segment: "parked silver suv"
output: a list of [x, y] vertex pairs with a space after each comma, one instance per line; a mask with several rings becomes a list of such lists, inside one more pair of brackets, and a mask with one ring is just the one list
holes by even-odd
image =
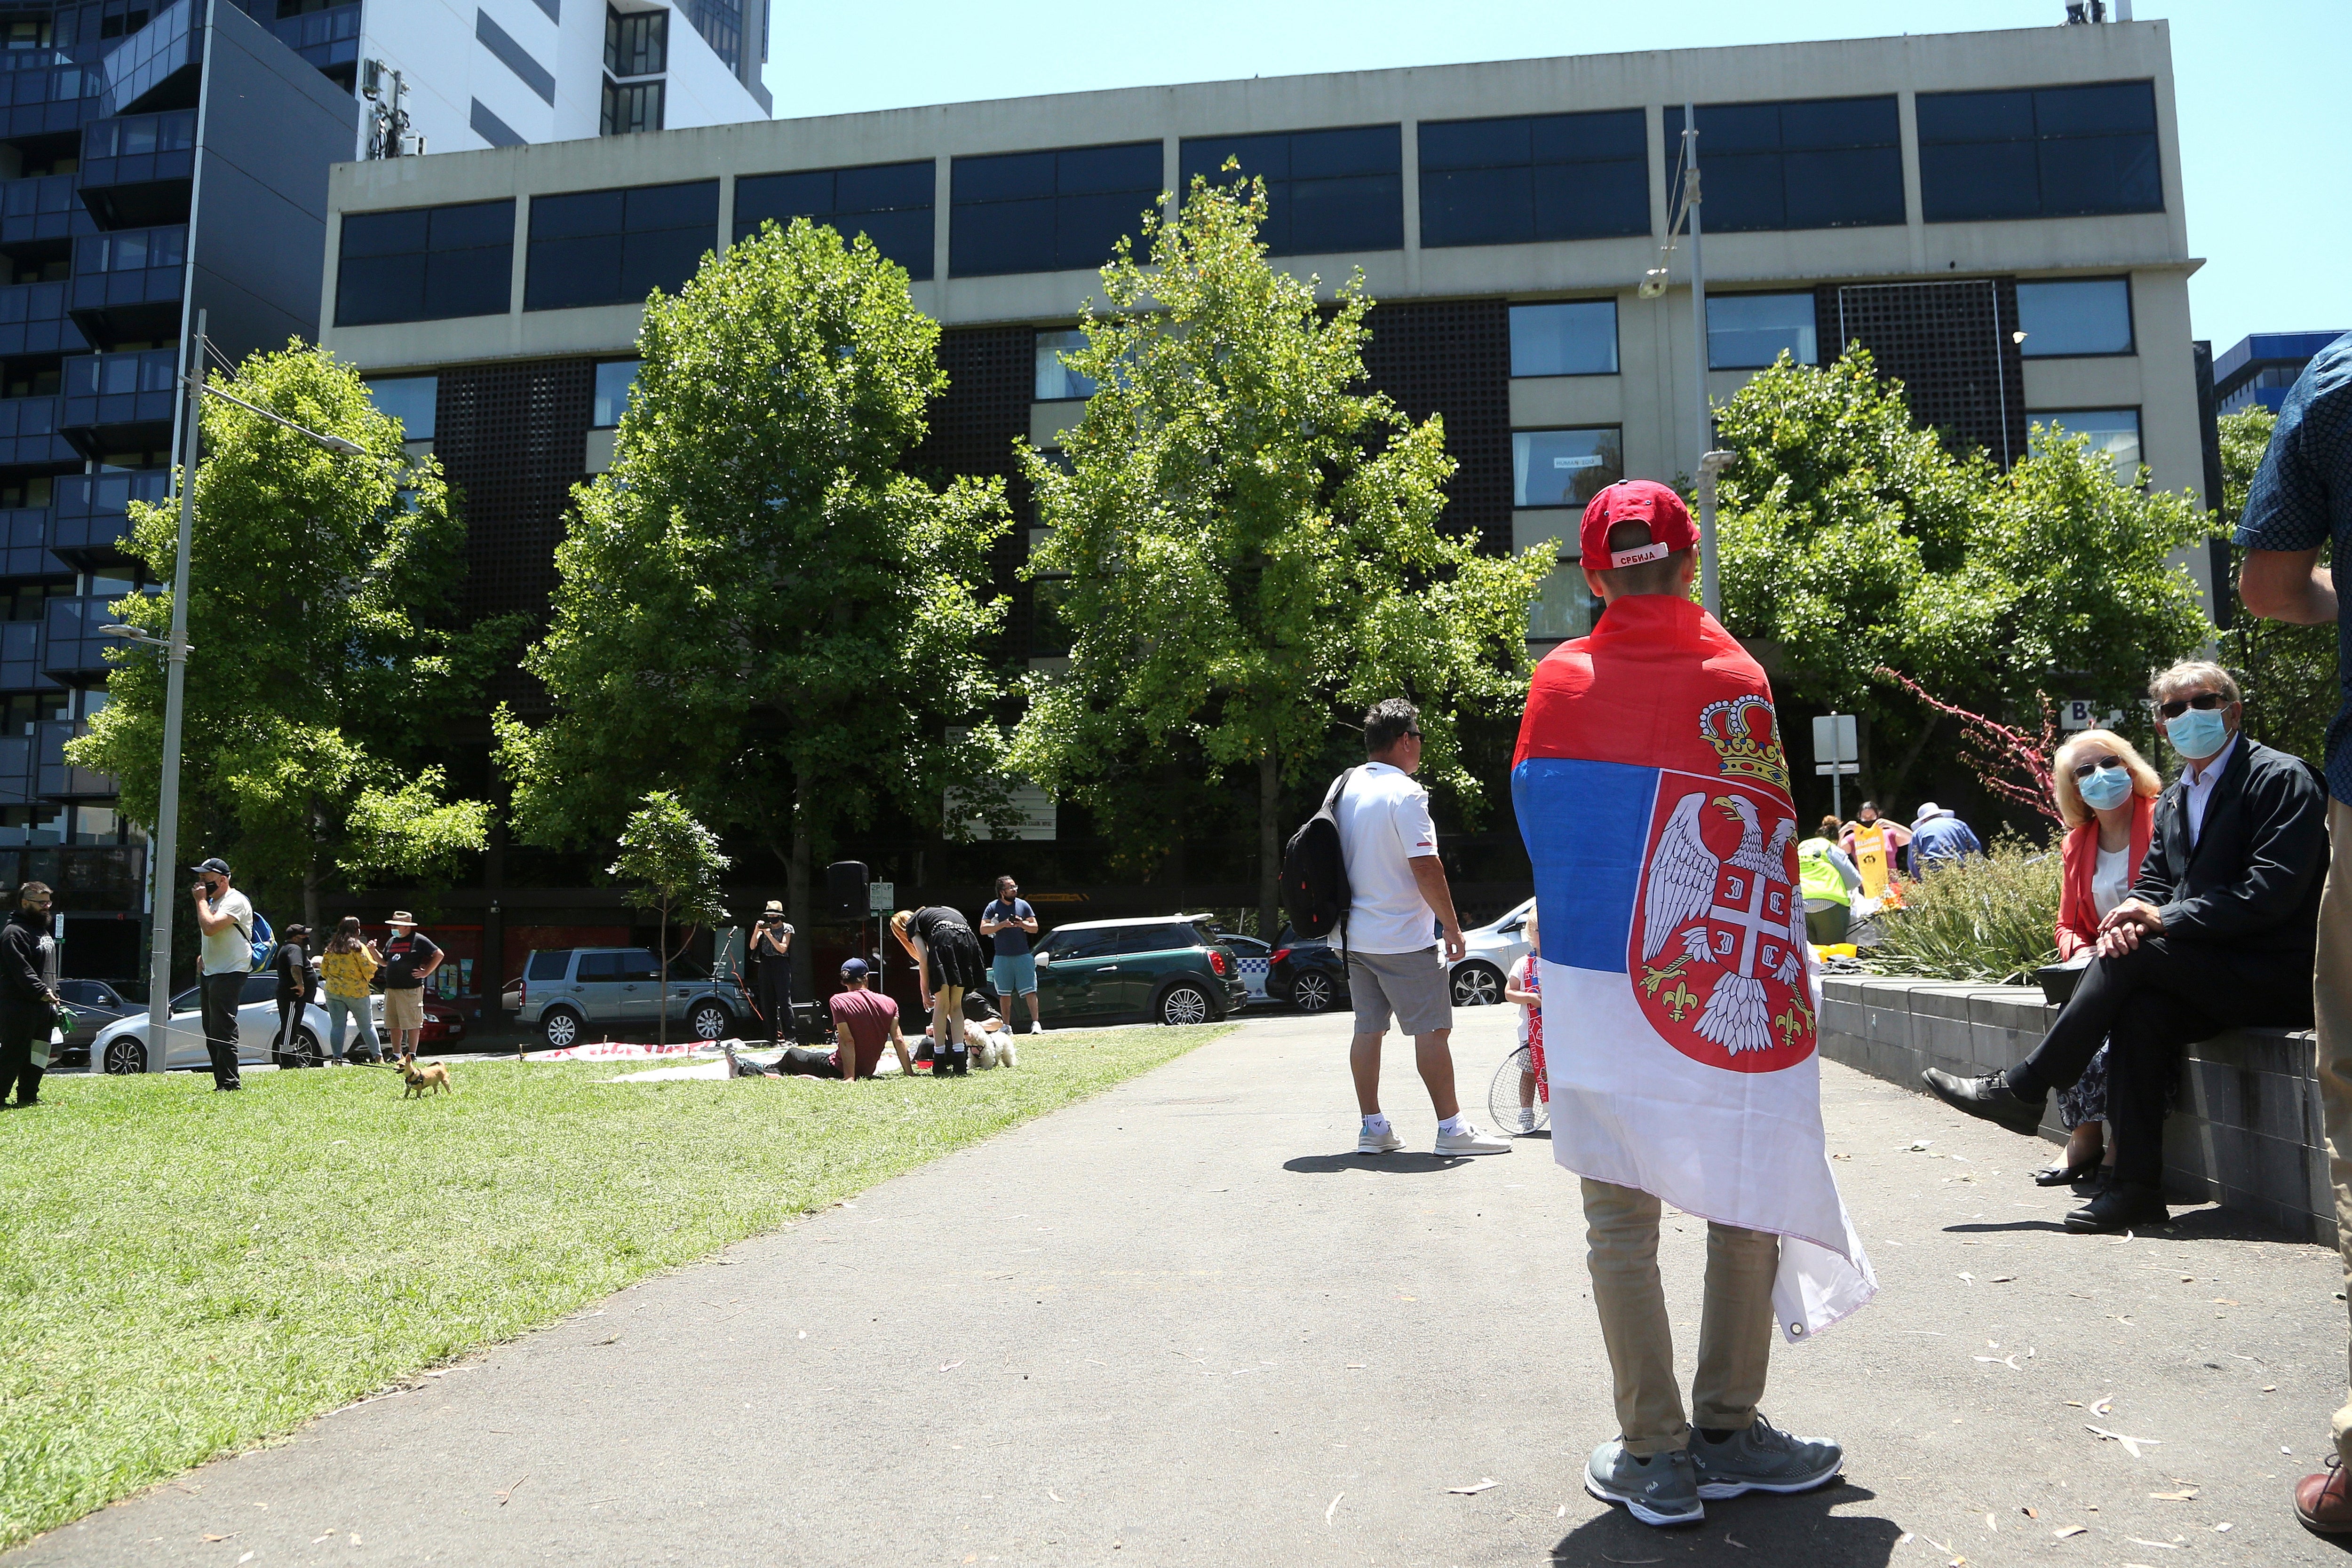
[[[590, 1023], [651, 1029], [664, 1012], [658, 958], [651, 950], [629, 948], [572, 948], [532, 951], [528, 956], [515, 1005], [520, 1023], [539, 1028], [549, 1048], [562, 1049], [581, 1042]], [[683, 1026], [687, 1039], [718, 1040], [734, 1033], [737, 1020], [751, 1015], [749, 998], [732, 979], [713, 980], [682, 959], [671, 961], [667, 1016]]]

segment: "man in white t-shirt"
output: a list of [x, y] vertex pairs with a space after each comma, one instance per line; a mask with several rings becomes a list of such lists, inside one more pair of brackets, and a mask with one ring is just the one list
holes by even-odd
[[[1380, 1107], [1381, 1047], [1391, 1018], [1414, 1039], [1416, 1063], [1440, 1122], [1434, 1153], [1444, 1156], [1508, 1153], [1511, 1144], [1473, 1125], [1460, 1115], [1450, 1049], [1451, 1009], [1448, 966], [1464, 956], [1465, 943], [1438, 852], [1425, 790], [1412, 779], [1422, 762], [1423, 742], [1417, 710], [1402, 697], [1375, 704], [1365, 717], [1368, 762], [1350, 775], [1335, 809], [1352, 900], [1342, 929], [1356, 1027], [1350, 1061], [1362, 1118], [1359, 1154], [1384, 1154], [1403, 1145]], [[1442, 962], [1433, 933], [1442, 927], [1445, 948]]]
[[203, 1025], [217, 1091], [234, 1091], [241, 1088], [238, 1051], [238, 1011], [245, 978], [252, 969], [252, 907], [248, 899], [230, 886], [231, 869], [224, 860], [214, 856], [193, 867], [199, 878], [192, 891], [200, 934], [200, 990]]

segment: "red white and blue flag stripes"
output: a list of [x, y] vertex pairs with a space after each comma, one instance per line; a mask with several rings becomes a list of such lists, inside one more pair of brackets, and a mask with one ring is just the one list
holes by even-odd
[[1875, 1292], [1875, 1278], [1834, 1185], [1821, 1116], [1816, 1049], [1819, 1000], [1796, 870], [1797, 819], [1763, 671], [1708, 614], [1684, 599], [1647, 594], [1618, 600], [1591, 636], [1557, 647], [1535, 672], [1512, 771], [1515, 808], [1533, 865], [1543, 941], [1542, 974], [1554, 1155], [1579, 1175], [1646, 1191], [1689, 1214], [1783, 1237], [1774, 1301], [1783, 1334], [1802, 1339], [1858, 1309]]

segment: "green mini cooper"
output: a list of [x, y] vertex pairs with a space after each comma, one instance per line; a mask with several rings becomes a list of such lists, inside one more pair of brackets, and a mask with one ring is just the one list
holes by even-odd
[[1242, 1010], [1249, 998], [1235, 956], [1214, 932], [1206, 915], [1167, 916], [1092, 922], [1059, 926], [1034, 949], [1040, 1007], [1049, 1027], [1142, 1020], [1175, 1025], [1207, 1022]]

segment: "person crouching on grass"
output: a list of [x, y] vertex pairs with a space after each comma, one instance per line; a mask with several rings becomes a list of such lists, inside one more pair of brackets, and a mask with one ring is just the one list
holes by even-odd
[[1539, 966], [1540, 947], [1536, 910], [1530, 907], [1526, 917], [1526, 932], [1530, 949], [1514, 966], [1506, 980], [1505, 999], [1523, 1009], [1517, 1032], [1528, 1053], [1528, 1066], [1520, 1072], [1518, 1132], [1530, 1133], [1536, 1128], [1538, 1095], [1548, 1107], [1550, 1093], [1545, 1074]]

